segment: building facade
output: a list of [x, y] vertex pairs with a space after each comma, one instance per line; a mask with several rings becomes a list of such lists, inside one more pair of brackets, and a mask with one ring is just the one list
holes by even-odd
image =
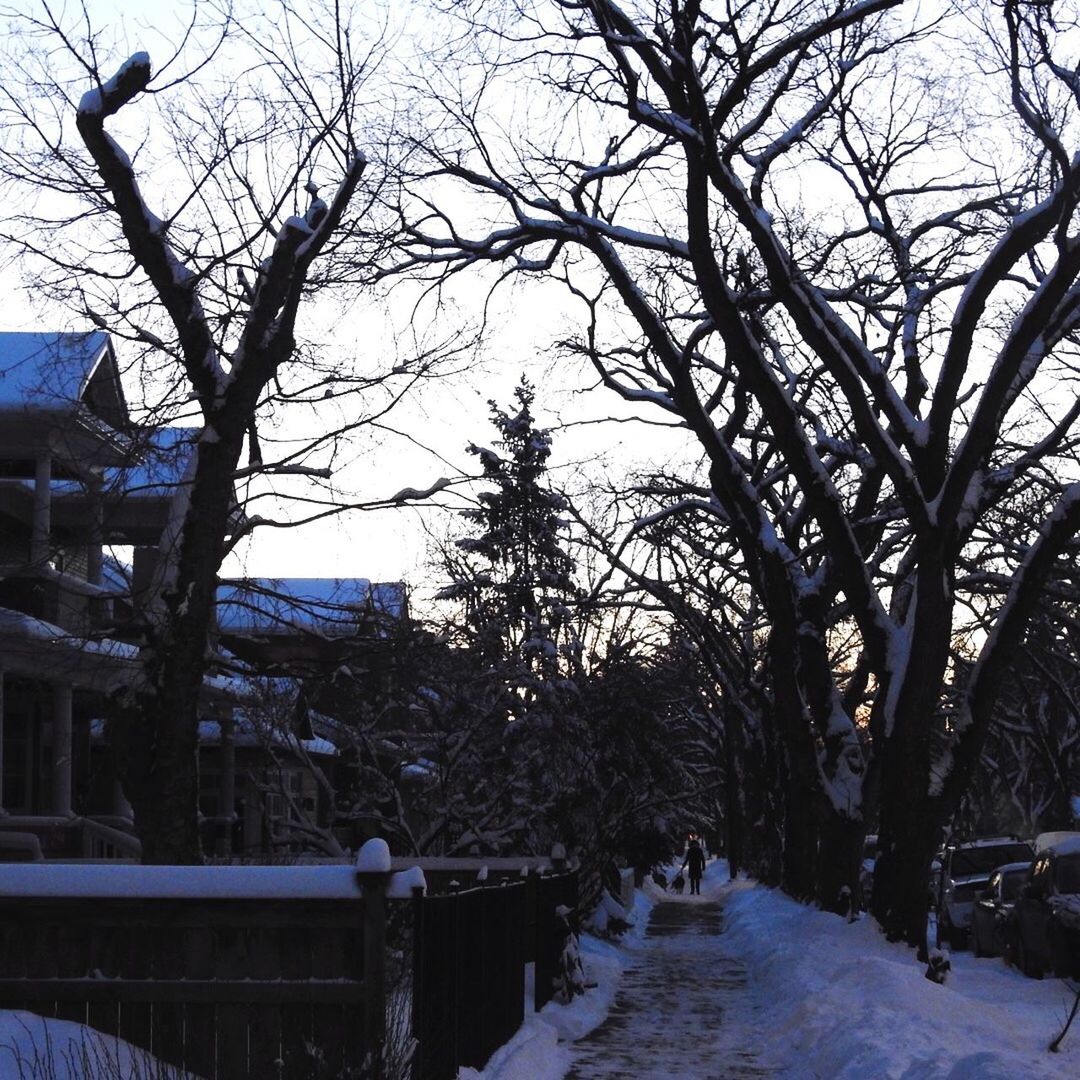
[[[0, 858], [138, 858], [133, 819], [109, 753], [108, 698], [136, 679], [139, 667], [138, 607], [173, 500], [193, 461], [199, 429], [138, 427], [130, 420], [113, 345], [106, 333], [0, 333]], [[290, 579], [223, 582], [213, 640], [219, 663], [204, 682], [199, 764], [204, 849], [219, 856], [266, 854], [302, 843], [303, 829], [287, 827], [305, 815], [315, 828], [329, 828], [321, 792], [332, 783], [338, 748], [301, 716], [305, 681], [313, 671], [357, 655], [380, 636], [386, 619], [405, 617], [404, 587], [352, 580]]]

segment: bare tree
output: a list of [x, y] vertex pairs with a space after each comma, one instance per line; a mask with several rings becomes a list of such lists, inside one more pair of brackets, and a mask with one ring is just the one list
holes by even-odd
[[[327, 485], [340, 437], [361, 422], [377, 421], [408, 386], [429, 371], [438, 348], [409, 362], [384, 351], [381, 370], [352, 372], [337, 359], [316, 321], [342, 314], [316, 305], [360, 284], [383, 235], [374, 207], [377, 184], [361, 144], [378, 145], [377, 125], [365, 125], [367, 83], [385, 47], [385, 27], [355, 27], [339, 3], [302, 10], [285, 3], [271, 16], [234, 20], [227, 9], [197, 4], [175, 50], [154, 70], [145, 51], [118, 64], [84, 8], [73, 20], [44, 2], [31, 11], [5, 12], [14, 22], [10, 76], [2, 88], [5, 131], [0, 160], [11, 207], [5, 238], [22, 252], [43, 296], [66, 303], [72, 312], [144, 348], [129, 384], [140, 389], [142, 414], [155, 422], [187, 415], [198, 430], [192, 462], [177, 491], [159, 545], [150, 588], [141, 594], [141, 682], [118, 699], [112, 740], [124, 750], [123, 778], [147, 861], [171, 863], [198, 860], [196, 747], [198, 714], [219, 567], [230, 546], [257, 525], [288, 523], [237, 509], [241, 484], [255, 497], [289, 494], [291, 480]], [[307, 495], [307, 520], [338, 511], [343, 500], [325, 486]], [[287, 414], [309, 424], [299, 440], [287, 428], [264, 438]]]
[[[1075, 396], [1046, 390], [1075, 377], [1080, 261], [1073, 233], [1080, 190], [1076, 73], [1057, 54], [1074, 18], [1054, 5], [1019, 2], [932, 16], [900, 0], [801, 0], [763, 5], [551, 0], [463, 10], [466, 50], [428, 66], [424, 90], [437, 111], [414, 137], [414, 168], [398, 201], [413, 238], [395, 269], [420, 271], [439, 283], [477, 265], [561, 279], [582, 304], [584, 331], [566, 341], [615, 393], [682, 423], [705, 453], [710, 511], [726, 522], [767, 620], [774, 700], [792, 791], [813, 820], [811, 857], [819, 902], [837, 909], [854, 883], [867, 817], [879, 814], [882, 849], [872, 908], [890, 935], [924, 946], [926, 880], [934, 848], [977, 766], [1005, 666], [1061, 550], [1080, 524], [1080, 485], [1054, 480], [1080, 414]], [[982, 518], [1034, 475], [1057, 488], [1051, 511], [1027, 526], [1024, 554], [952, 710], [947, 710], [959, 567], [979, 558]], [[831, 644], [839, 631], [858, 643], [853, 662], [838, 666]]]

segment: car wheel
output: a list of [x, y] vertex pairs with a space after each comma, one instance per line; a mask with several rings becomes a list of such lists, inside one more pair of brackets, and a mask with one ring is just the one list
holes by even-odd
[[1072, 966], [1070, 959], [1069, 944], [1060, 926], [1052, 919], [1048, 927], [1048, 942], [1053, 973], [1058, 977], [1067, 978], [1072, 974]]
[[1018, 935], [1016, 946], [1017, 965], [1023, 974], [1028, 977], [1041, 980], [1044, 976], [1040, 965], [1031, 958], [1023, 941], [1022, 935]]
[[1004, 962], [1007, 967], [1018, 967], [1017, 951], [1015, 943], [1011, 936], [1006, 935], [1003, 946], [1002, 955]]
[[942, 937], [951, 950], [957, 951], [963, 949], [966, 943], [966, 936], [964, 931], [953, 924], [950, 918], [946, 917], [942, 927]]

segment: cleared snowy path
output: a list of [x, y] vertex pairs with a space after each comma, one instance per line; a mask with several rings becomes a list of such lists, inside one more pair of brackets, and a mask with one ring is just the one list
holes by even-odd
[[746, 975], [744, 966], [724, 952], [722, 905], [711, 899], [686, 897], [662, 901], [653, 907], [643, 942], [622, 974], [612, 1011], [598, 1028], [571, 1046], [574, 1062], [566, 1080], [597, 1080], [608, 1077], [624, 1080], [659, 1080], [682, 1076], [702, 1080], [734, 1080], [775, 1074], [757, 1063], [753, 1045], [752, 1003], [745, 989]]

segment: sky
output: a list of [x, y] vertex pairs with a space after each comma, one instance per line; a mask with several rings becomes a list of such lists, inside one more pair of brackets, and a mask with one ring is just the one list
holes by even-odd
[[[425, 382], [386, 418], [391, 431], [361, 433], [341, 458], [346, 463], [330, 483], [345, 499], [384, 500], [406, 487], [426, 489], [439, 479], [476, 469], [476, 460], [464, 451], [468, 442], [487, 444], [496, 437], [489, 421], [489, 400], [509, 407], [514, 386], [523, 373], [537, 386], [536, 412], [539, 425], [556, 427], [551, 475], [554, 483], [574, 486], [590, 468], [600, 473], [651, 457], [651, 443], [635, 425], [593, 423], [611, 410], [625, 418], [631, 414], [606, 390], [581, 391], [594, 381], [588, 372], [559, 365], [549, 345], [576, 317], [573, 303], [560, 287], [502, 287], [488, 308], [486, 336], [463, 370], [448, 378]], [[298, 529], [262, 529], [241, 545], [222, 570], [224, 575], [365, 577], [375, 580], [408, 580], [417, 592], [435, 592], [441, 583], [428, 567], [428, 528], [438, 533], [459, 528], [451, 513], [414, 505], [404, 509], [350, 512]], [[117, 57], [143, 48], [160, 57], [189, 5], [183, 2], [155, 10], [152, 22], [147, 19], [145, 5], [127, 0], [91, 0], [91, 21], [104, 28]], [[393, 296], [383, 300], [386, 310], [352, 308], [343, 319], [341, 308], [328, 306], [309, 315], [323, 334], [340, 319], [341, 339], [354, 338], [370, 353], [409, 352], [403, 333], [411, 303]], [[83, 325], [61, 306], [44, 304], [21, 280], [25, 265], [5, 259], [0, 270], [0, 284], [9, 300], [5, 307], [3, 329], [79, 329]], [[484, 304], [487, 290], [479, 281], [461, 284], [455, 302], [438, 316], [439, 334], [463, 333]], [[470, 491], [456, 487], [436, 500], [451, 511], [465, 506]], [[153, 210], [163, 177], [143, 176], [144, 195]], [[360, 9], [373, 13], [377, 6], [364, 2]], [[125, 344], [117, 345], [123, 368]], [[662, 453], [673, 452], [670, 438]]]

